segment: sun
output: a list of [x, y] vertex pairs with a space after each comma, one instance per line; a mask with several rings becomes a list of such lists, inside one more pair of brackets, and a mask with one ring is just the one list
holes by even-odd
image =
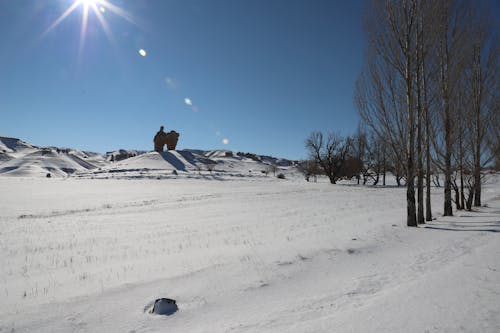
[[80, 2], [80, 4], [83, 4], [85, 6], [89, 6], [95, 4], [96, 4], [97, 0], [76, 0], [76, 2]]
[[105, 6], [107, 1], [97, 0], [77, 0], [75, 1], [80, 3], [80, 5], [83, 5], [84, 9], [87, 8], [91, 7], [92, 9], [99, 8], [97, 9], [103, 13], [107, 10], [106, 9]]
[[136, 24], [132, 16], [127, 12], [118, 6], [113, 4], [108, 0], [74, 0], [71, 4], [42, 34], [41, 38], [48, 34], [69, 16], [73, 12], [78, 8], [82, 8], [82, 20], [80, 32], [80, 37], [79, 58], [81, 55], [84, 47], [87, 29], [88, 19], [90, 11], [91, 10], [98, 20], [104, 32], [112, 44], [115, 44], [114, 38], [110, 28], [104, 16], [104, 15], [108, 10], [114, 14], [134, 24]]
[[79, 1], [85, 5], [89, 6], [90, 5], [96, 5], [98, 2], [98, 0], [81, 0]]

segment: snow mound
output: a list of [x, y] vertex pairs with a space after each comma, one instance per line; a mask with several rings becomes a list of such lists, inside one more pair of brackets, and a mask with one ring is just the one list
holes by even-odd
[[220, 180], [234, 178], [264, 178], [274, 177], [278, 172], [287, 174], [294, 178], [300, 177], [296, 168], [292, 167], [283, 167], [273, 168], [272, 165], [255, 159], [226, 153], [228, 151], [216, 151], [178, 150], [180, 151], [150, 152], [125, 159], [100, 168], [78, 173], [76, 176], [82, 178], [177, 178], [197, 178], [216, 179]]
[[195, 163], [195, 159], [193, 158], [191, 153], [184, 154], [185, 156], [179, 152], [175, 151], [170, 151], [161, 153], [155, 152], [150, 152], [123, 160], [115, 163], [104, 169], [111, 170], [132, 170], [136, 169], [151, 170], [177, 170], [181, 171], [194, 170], [196, 169]]
[[38, 177], [47, 175], [48, 172], [53, 176], [65, 177], [76, 172], [96, 168], [96, 166], [90, 162], [84, 160], [75, 155], [67, 154], [51, 148], [46, 148], [37, 150], [24, 156], [10, 160], [0, 165], [0, 175], [27, 177]]

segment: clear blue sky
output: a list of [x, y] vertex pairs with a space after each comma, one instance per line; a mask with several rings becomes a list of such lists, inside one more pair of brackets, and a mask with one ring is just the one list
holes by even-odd
[[[17, 137], [36, 145], [64, 146], [100, 152], [115, 150], [119, 148], [153, 150], [152, 138], [160, 126], [180, 132], [179, 149], [226, 149], [298, 159], [305, 157], [304, 140], [313, 130], [331, 130], [349, 134], [356, 129], [358, 118], [353, 102], [354, 83], [361, 69], [365, 41], [362, 26], [363, 1], [315, 0], [107, 0], [132, 15], [135, 24], [105, 7], [101, 13], [111, 32], [114, 42], [110, 42], [94, 11], [89, 11], [85, 42], [80, 47], [83, 5], [79, 6], [53, 29], [43, 34], [75, 0], [0, 0], [0, 135]], [[147, 52], [146, 57], [138, 53], [141, 48]], [[186, 105], [186, 98], [190, 99], [192, 105]]]

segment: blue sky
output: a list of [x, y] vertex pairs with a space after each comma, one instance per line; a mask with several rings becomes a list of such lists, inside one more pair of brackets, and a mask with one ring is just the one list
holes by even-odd
[[[79, 6], [53, 29], [43, 34], [74, 1], [70, 0], [0, 0], [0, 135], [13, 136], [37, 145], [63, 146], [103, 152], [124, 148], [130, 149], [153, 150], [152, 138], [160, 126], [180, 132], [179, 149], [228, 149], [297, 159], [307, 157], [303, 142], [311, 132], [317, 130], [340, 131], [347, 135], [356, 129], [358, 118], [353, 102], [354, 83], [361, 69], [365, 41], [362, 29], [363, 1], [305, 0], [107, 0], [132, 15], [135, 24], [106, 7], [101, 14], [110, 29], [113, 42], [109, 39], [94, 12], [90, 9], [83, 47], [80, 38], [84, 5]], [[140, 49], [146, 50], [146, 57], [138, 53]], [[185, 104], [188, 98], [192, 105]]]

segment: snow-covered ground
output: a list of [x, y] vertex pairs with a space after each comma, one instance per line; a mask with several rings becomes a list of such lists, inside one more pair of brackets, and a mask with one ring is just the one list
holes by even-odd
[[[442, 189], [435, 189], [433, 205], [436, 220], [421, 228], [405, 228], [405, 189], [310, 183], [292, 177], [282, 180], [272, 177], [204, 179], [158, 179], [23, 178], [0, 177], [0, 332], [460, 332], [500, 332], [500, 178], [491, 176], [483, 192], [485, 206], [475, 212], [459, 212], [456, 217], [442, 217]], [[163, 297], [176, 299], [180, 311], [170, 316], [158, 316], [147, 312], [154, 300]]]

